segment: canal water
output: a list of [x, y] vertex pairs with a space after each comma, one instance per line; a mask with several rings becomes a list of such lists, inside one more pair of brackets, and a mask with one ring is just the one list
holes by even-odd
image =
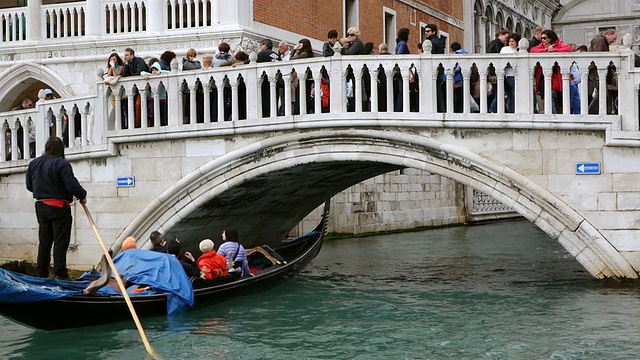
[[[165, 359], [638, 359], [637, 337], [640, 332], [640, 289], [637, 285], [593, 280], [565, 250], [529, 222], [515, 221], [477, 226], [456, 227], [328, 242], [306, 271], [288, 283], [266, 292], [237, 299], [168, 319], [160, 318], [145, 320], [143, 324], [153, 347]], [[133, 323], [124, 323], [81, 330], [49, 333], [28, 329], [0, 317], [0, 359], [148, 359]]]

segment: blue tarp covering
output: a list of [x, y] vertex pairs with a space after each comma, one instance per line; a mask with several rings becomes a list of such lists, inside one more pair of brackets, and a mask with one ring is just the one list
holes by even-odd
[[[146, 295], [161, 293], [167, 293], [167, 313], [171, 315], [186, 311], [194, 305], [194, 295], [192, 286], [179, 261], [171, 255], [144, 250], [133, 249], [122, 252], [113, 259], [119, 272], [127, 281], [136, 285], [129, 288], [128, 292], [131, 296]], [[89, 285], [90, 281], [64, 281], [34, 277], [16, 273], [0, 268], [0, 302], [39, 302], [63, 298], [75, 294], [81, 294], [83, 289]], [[98, 290], [97, 294], [108, 295], [122, 295], [110, 286]], [[139, 285], [145, 285], [152, 288], [144, 292], [134, 293], [130, 292]]]

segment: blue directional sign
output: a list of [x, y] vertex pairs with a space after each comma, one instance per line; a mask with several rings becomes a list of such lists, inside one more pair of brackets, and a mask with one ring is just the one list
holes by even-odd
[[600, 167], [600, 163], [576, 163], [576, 174], [583, 175], [583, 174], [587, 174], [592, 175], [601, 173]]
[[121, 177], [117, 178], [117, 186], [120, 187], [134, 187], [135, 185], [135, 180], [133, 176], [128, 176], [130, 177]]

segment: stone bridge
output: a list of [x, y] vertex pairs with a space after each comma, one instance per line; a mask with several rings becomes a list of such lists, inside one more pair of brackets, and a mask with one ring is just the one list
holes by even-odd
[[[640, 254], [637, 183], [640, 179], [638, 101], [639, 75], [633, 67], [633, 53], [624, 49], [620, 53], [488, 55], [450, 55], [360, 56], [323, 58], [185, 72], [174, 68], [171, 74], [123, 79], [113, 84], [96, 83], [96, 96], [38, 101], [35, 109], [1, 113], [7, 137], [0, 137], [0, 239], [0, 257], [10, 253], [33, 259], [37, 235], [33, 201], [24, 186], [24, 172], [29, 161], [29, 136], [19, 137], [20, 128], [35, 127], [35, 147], [40, 150], [51, 132], [70, 141], [66, 155], [89, 194], [88, 203], [104, 239], [113, 239], [116, 251], [124, 237], [134, 234], [142, 244], [152, 230], [171, 231], [194, 248], [197, 240], [208, 237], [216, 239], [223, 226], [237, 226], [246, 245], [278, 241], [306, 215], [336, 193], [363, 180], [397, 169], [413, 168], [445, 176], [503, 202], [544, 230], [578, 260], [594, 277], [638, 278]], [[81, 207], [74, 205], [75, 219], [73, 238], [79, 248], [68, 256], [71, 264], [93, 264], [101, 253]], [[564, 106], [560, 114], [553, 114], [551, 81], [554, 64], [560, 67], [563, 89], [562, 102], [569, 105], [570, 67], [576, 65], [580, 70], [581, 114], [570, 114], [570, 106]], [[606, 94], [607, 67], [615, 67], [619, 92], [597, 98], [599, 113], [588, 114], [588, 66], [597, 67], [600, 94]], [[470, 91], [454, 94], [453, 72], [457, 63], [462, 69], [464, 90], [470, 88], [471, 69], [475, 67], [480, 77], [479, 112], [472, 112]], [[543, 68], [546, 101], [536, 114], [532, 89], [536, 64]], [[504, 113], [506, 67], [515, 69], [515, 113]], [[20, 64], [0, 75], [0, 91], [8, 86], [10, 78], [39, 72], [38, 65]], [[488, 113], [488, 85], [494, 70], [496, 75], [497, 113]], [[65, 82], [50, 75], [48, 80], [58, 93], [64, 94]], [[118, 177], [134, 177], [135, 187], [119, 187], [116, 183]], [[323, 110], [323, 79], [330, 84], [329, 106]], [[462, 96], [462, 112], [454, 112], [454, 97]], [[616, 114], [607, 114], [607, 101], [619, 104]], [[346, 82], [352, 83], [354, 98], [344, 97]], [[578, 168], [583, 163], [597, 164], [598, 172]], [[445, 84], [439, 87], [440, 71], [446, 74]], [[438, 112], [439, 96], [445, 108]]]

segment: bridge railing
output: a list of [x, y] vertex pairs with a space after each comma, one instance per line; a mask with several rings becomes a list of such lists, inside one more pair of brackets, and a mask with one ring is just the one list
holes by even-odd
[[14, 8], [4, 9], [0, 10], [0, 29], [2, 36], [1, 40], [5, 43], [12, 43], [26, 40], [27, 24], [26, 25], [27, 15], [27, 7], [18, 7]]
[[[608, 120], [616, 122], [614, 130], [639, 131], [635, 106], [622, 106], [617, 109], [611, 106], [616, 98], [619, 104], [636, 104], [636, 73], [630, 65], [630, 55], [619, 53], [570, 53], [549, 55], [464, 55], [342, 56], [257, 64], [192, 71], [174, 71], [169, 74], [144, 77], [122, 78], [116, 85], [105, 85], [102, 99], [109, 130], [170, 126], [264, 118], [276, 119], [282, 116], [302, 115], [331, 116], [341, 113], [361, 113], [444, 114], [450, 118], [476, 118], [516, 122], [530, 122], [538, 118], [572, 121], [599, 120], [615, 114]], [[571, 115], [571, 77], [579, 77], [579, 108]], [[479, 104], [475, 109], [472, 93], [472, 69], [476, 69], [479, 80]], [[506, 75], [510, 68], [513, 72], [513, 97], [507, 96], [508, 88]], [[537, 103], [533, 85], [543, 88], [539, 96], [547, 101]], [[609, 77], [615, 76], [619, 92], [612, 91]], [[492, 108], [490, 91], [495, 94], [496, 103]], [[460, 75], [455, 75], [457, 65], [461, 68]], [[593, 86], [601, 96], [593, 96]], [[542, 76], [536, 75], [538, 65]]]
[[88, 145], [105, 144], [105, 139], [102, 133], [94, 132], [93, 113], [96, 96], [82, 97], [67, 99], [43, 100], [45, 94], [41, 94], [40, 99], [32, 109], [16, 110], [0, 114], [0, 126], [3, 130], [4, 136], [0, 137], [0, 162], [17, 161], [33, 158], [41, 154], [48, 136], [54, 135], [63, 139], [66, 146], [79, 152]]
[[87, 36], [98, 36], [107, 38], [124, 34], [140, 34], [144, 37], [147, 32], [173, 32], [198, 31], [222, 24], [233, 24], [250, 17], [250, 12], [244, 1], [241, 3], [236, 0], [201, 0], [195, 1], [173, 0], [90, 0], [92, 1], [81, 0], [41, 6], [35, 3], [30, 6], [9, 8], [0, 10], [0, 29], [2, 36], [0, 44], [13, 44], [54, 39], [79, 38]]
[[[575, 129], [597, 129], [638, 134], [638, 87], [640, 76], [631, 65], [633, 55], [626, 53], [565, 54], [345, 56], [265, 63], [191, 71], [179, 71], [175, 62], [173, 71], [168, 74], [121, 78], [115, 83], [98, 83], [96, 96], [73, 99], [39, 100], [35, 109], [1, 114], [8, 135], [5, 143], [26, 145], [24, 137], [18, 137], [18, 129], [35, 120], [36, 148], [42, 150], [45, 139], [51, 134], [61, 135], [75, 152], [88, 145], [102, 145], [117, 137], [134, 140], [136, 136], [165, 136], [167, 132], [179, 133], [183, 136], [205, 129], [251, 126], [281, 122], [332, 119], [382, 119], [431, 121], [431, 126], [472, 127], [499, 127]], [[570, 86], [572, 66], [577, 66], [581, 82], [579, 86], [580, 112], [571, 115]], [[537, 105], [533, 87], [537, 80], [536, 67], [541, 65], [544, 89], [541, 95], [546, 101]], [[478, 71], [479, 93], [478, 108], [472, 107], [472, 67]], [[506, 71], [509, 67], [513, 69], [514, 97], [507, 96]], [[617, 92], [607, 86], [607, 75], [617, 78]], [[489, 90], [492, 86], [497, 104], [491, 109]], [[462, 80], [454, 86], [459, 77], [455, 75], [457, 64], [461, 67]], [[589, 100], [598, 104], [596, 114], [588, 105]], [[506, 111], [508, 101], [513, 101], [513, 114]], [[0, 161], [6, 161], [9, 147], [0, 146], [6, 152]], [[595, 85], [600, 96], [590, 99]], [[554, 75], [554, 66], [559, 66], [558, 74]]]

